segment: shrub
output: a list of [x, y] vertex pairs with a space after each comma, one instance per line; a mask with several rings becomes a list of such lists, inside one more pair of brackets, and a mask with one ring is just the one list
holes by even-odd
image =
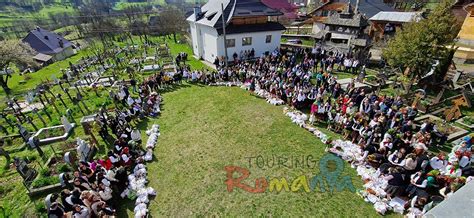
[[463, 118], [463, 122], [469, 125], [473, 125], [474, 123], [474, 118], [468, 116]]
[[54, 119], [54, 117], [51, 122], [51, 126], [61, 125], [59, 124], [61, 124], [59, 120], [58, 119]]
[[4, 141], [5, 145], [10, 146], [13, 144], [13, 140], [10, 138], [5, 138]]
[[40, 175], [44, 177], [49, 177], [51, 174], [49, 170], [49, 168], [44, 168], [40, 170]]
[[72, 170], [72, 169], [69, 165], [62, 163], [64, 164], [58, 164], [57, 169], [59, 173], [71, 172]]
[[11, 187], [0, 186], [0, 195], [3, 195], [10, 191], [11, 191]]
[[55, 176], [51, 177], [41, 177], [33, 181], [32, 185], [31, 183], [32, 188], [37, 188], [46, 186], [54, 184], [59, 183], [59, 177]]
[[23, 78], [26, 82], [27, 81], [31, 79], [32, 77], [30, 75], [26, 74], [23, 76]]
[[35, 155], [30, 155], [25, 158], [30, 162], [34, 162], [33, 161], [37, 160], [37, 156]]
[[37, 213], [42, 214], [43, 214], [47, 212], [46, 207], [44, 203], [45, 202], [40, 202], [36, 204], [35, 205], [35, 209]]

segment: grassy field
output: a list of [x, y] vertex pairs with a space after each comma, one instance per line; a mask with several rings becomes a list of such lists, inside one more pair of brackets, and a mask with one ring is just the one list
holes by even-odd
[[[225, 166], [232, 165], [248, 168], [251, 172], [250, 176], [244, 183], [252, 185], [257, 177], [284, 177], [291, 181], [300, 175], [313, 176], [320, 173], [318, 169], [303, 168], [259, 168], [254, 165], [250, 168], [247, 157], [261, 155], [265, 157], [277, 156], [296, 157], [312, 155], [318, 161], [324, 153], [325, 146], [309, 133], [293, 124], [282, 112], [282, 107], [273, 106], [239, 88], [217, 87], [202, 87], [192, 85], [164, 95], [163, 115], [156, 122], [161, 125], [161, 137], [155, 151], [156, 161], [148, 165], [151, 180], [149, 184], [157, 190], [158, 195], [150, 204], [151, 214], [161, 216], [207, 216], [211, 215], [226, 216], [291, 216], [364, 217], [372, 217], [377, 215], [371, 205], [365, 202], [355, 193], [347, 191], [330, 194], [318, 191], [306, 193], [301, 191], [296, 193], [292, 192], [270, 193], [251, 194], [239, 189], [231, 193], [227, 192], [225, 183], [226, 177]], [[361, 187], [361, 180], [356, 175], [355, 171], [346, 165], [342, 174], [351, 176], [356, 189]]]
[[[315, 44], [314, 40], [310, 40], [305, 38], [298, 38], [302, 41], [302, 45], [309, 46], [313, 46]], [[282, 37], [281, 39], [281, 43], [287, 43], [288, 41], [288, 39], [293, 39], [297, 37], [287, 37], [289, 38]]]
[[[28, 74], [22, 75], [17, 74], [19, 73], [14, 73], [8, 82], [8, 86], [12, 89], [12, 94], [14, 95], [24, 93], [29, 90], [35, 87], [36, 85], [41, 84], [42, 81], [51, 80], [53, 75], [59, 78], [62, 74], [60, 69], [67, 69], [69, 66], [69, 62], [75, 63], [83, 57], [89, 55], [87, 49], [83, 50], [79, 50], [77, 54], [67, 59], [60, 61], [56, 62], [41, 69], [36, 72]], [[0, 89], [0, 96], [5, 96], [5, 93], [3, 89]], [[20, 84], [20, 81], [24, 81], [24, 84]]]

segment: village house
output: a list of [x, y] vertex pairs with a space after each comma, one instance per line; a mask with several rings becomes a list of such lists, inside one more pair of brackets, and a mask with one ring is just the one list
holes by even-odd
[[33, 30], [28, 33], [28, 34], [22, 41], [30, 45], [38, 54], [32, 58], [42, 63], [53, 62], [65, 59], [75, 54], [74, 45], [69, 41], [65, 39], [61, 36], [53, 32], [38, 27]]
[[324, 40], [324, 44], [333, 47], [337, 47], [339, 51], [346, 52], [350, 52], [355, 49], [355, 50], [364, 49], [367, 45], [367, 39], [364, 34], [364, 31], [368, 25], [367, 19], [358, 12], [357, 8], [353, 9], [350, 4], [343, 12], [330, 15], [324, 22], [324, 28], [322, 36]]
[[422, 12], [399, 12], [387, 11], [383, 11], [378, 13], [369, 19], [370, 22], [369, 35], [374, 41], [386, 40], [387, 39], [394, 36], [396, 32], [400, 30], [404, 24], [412, 22], [417, 22], [422, 19]]
[[345, 10], [350, 6], [349, 5], [353, 8], [357, 8], [357, 10], [366, 20], [373, 16], [382, 11], [394, 11], [394, 9], [387, 5], [381, 0], [356, 0], [319, 0], [319, 2], [315, 2], [316, 8], [308, 14], [312, 17], [305, 22], [313, 25], [312, 34], [316, 36], [321, 36], [320, 32], [324, 29], [325, 24], [324, 22], [332, 15], [343, 12]]
[[[270, 21], [269, 17], [280, 16], [284, 14], [278, 10], [270, 8], [259, 0], [208, 0], [210, 1], [201, 7], [195, 7], [193, 14], [186, 19], [189, 22], [194, 56], [213, 63], [218, 58], [225, 57], [227, 49], [227, 59], [231, 61], [236, 53], [239, 57], [242, 52], [253, 50], [256, 58], [265, 53], [270, 53], [279, 48], [282, 32], [286, 28], [279, 23], [274, 21]], [[224, 45], [224, 38], [226, 38], [226, 42]]]
[[457, 44], [458, 48], [454, 56], [455, 60], [465, 63], [470, 63], [474, 62], [474, 3], [466, 5], [462, 8], [467, 12], [467, 14], [464, 21], [460, 31], [458, 34], [458, 39]]

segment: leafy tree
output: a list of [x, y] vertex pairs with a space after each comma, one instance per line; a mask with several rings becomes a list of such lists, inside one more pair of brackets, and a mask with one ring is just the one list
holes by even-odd
[[35, 66], [38, 64], [31, 58], [35, 52], [29, 45], [20, 41], [12, 40], [5, 40], [0, 43], [0, 70], [4, 71], [0, 76], [0, 85], [8, 95], [11, 90], [8, 86], [8, 81], [11, 77], [11, 73], [7, 72], [7, 69], [12, 63], [20, 68], [27, 66]]
[[419, 79], [430, 70], [433, 65], [437, 60], [445, 64], [447, 59], [451, 58], [451, 54], [455, 51], [454, 42], [460, 27], [450, 9], [452, 4], [451, 0], [444, 0], [428, 15], [427, 19], [405, 25], [403, 30], [397, 33], [395, 37], [389, 41], [387, 48], [383, 50], [383, 56], [391, 66], [406, 68], [410, 68], [407, 75], [411, 81]]

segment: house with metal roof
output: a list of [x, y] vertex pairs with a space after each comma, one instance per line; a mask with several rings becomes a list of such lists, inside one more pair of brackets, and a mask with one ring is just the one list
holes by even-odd
[[266, 53], [270, 53], [279, 48], [282, 31], [286, 29], [281, 23], [269, 21], [269, 17], [284, 15], [283, 13], [266, 5], [260, 0], [209, 0], [205, 5], [194, 7], [194, 12], [186, 19], [189, 22], [194, 55], [209, 62], [213, 62], [218, 58], [223, 58], [227, 56], [227, 60], [231, 60], [235, 54], [239, 55], [243, 52], [252, 50], [253, 48], [256, 57]]
[[404, 24], [412, 22], [416, 22], [420, 21], [423, 17], [422, 16], [422, 12], [403, 12], [385, 11], [382, 11], [368, 19], [370, 20], [369, 36], [375, 41], [377, 41], [385, 39], [389, 37], [393, 37], [397, 31], [401, 29]]
[[38, 27], [31, 31], [30, 31], [26, 37], [21, 40], [26, 43], [27, 43], [38, 53], [35, 57], [39, 62], [43, 62], [54, 61], [62, 60], [75, 54], [74, 46], [71, 42], [65, 39], [61, 36], [53, 32]]

